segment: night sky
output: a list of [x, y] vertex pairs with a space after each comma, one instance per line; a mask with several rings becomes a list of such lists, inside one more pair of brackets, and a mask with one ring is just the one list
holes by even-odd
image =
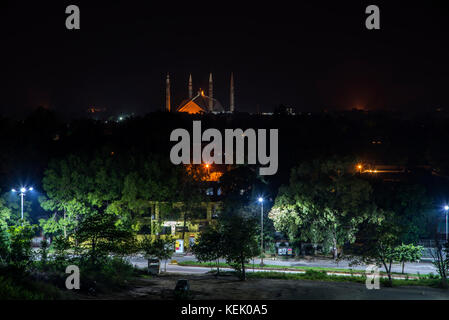
[[[22, 116], [40, 105], [70, 116], [81, 114], [90, 106], [106, 107], [109, 111], [142, 114], [164, 107], [165, 74], [170, 71], [174, 105], [186, 98], [188, 74], [193, 73], [194, 90], [206, 89], [209, 72], [213, 72], [215, 96], [225, 107], [229, 107], [229, 75], [234, 71], [236, 106], [240, 111], [272, 111], [274, 107], [282, 103], [303, 111], [363, 108], [368, 110], [393, 109], [431, 110], [440, 107], [448, 107], [449, 73], [448, 9], [439, 3], [427, 1], [418, 5], [408, 1], [370, 2], [357, 1], [257, 2], [220, 2], [220, 6], [201, 2], [168, 3], [156, 6], [154, 1], [114, 1], [105, 2], [72, 0], [52, 3], [44, 1], [1, 3], [1, 87], [0, 112], [5, 115]], [[365, 28], [365, 7], [370, 4], [379, 5], [381, 15], [381, 30], [370, 31]], [[65, 25], [65, 7], [70, 4], [79, 5], [81, 13], [81, 30], [66, 30]]]

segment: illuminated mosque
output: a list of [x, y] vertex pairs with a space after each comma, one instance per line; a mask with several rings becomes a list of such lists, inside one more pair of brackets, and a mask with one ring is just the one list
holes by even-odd
[[172, 109], [171, 104], [170, 78], [168, 73], [166, 80], [166, 111], [170, 112], [174, 110], [177, 112], [183, 112], [191, 114], [208, 113], [215, 113], [234, 112], [234, 86], [233, 75], [231, 72], [230, 87], [230, 103], [229, 110], [225, 110], [225, 109], [218, 100], [214, 99], [213, 94], [213, 80], [212, 73], [209, 74], [209, 88], [207, 96], [204, 92], [201, 88], [195, 96], [193, 94], [193, 89], [192, 74], [189, 75], [188, 88], [188, 99], [183, 100], [176, 108]]

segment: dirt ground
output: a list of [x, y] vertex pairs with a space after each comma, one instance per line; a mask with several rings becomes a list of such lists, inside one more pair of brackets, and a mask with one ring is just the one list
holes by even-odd
[[162, 300], [174, 298], [173, 292], [177, 279], [185, 279], [189, 280], [192, 299], [197, 300], [318, 300], [433, 300], [449, 300], [449, 291], [441, 289], [414, 286], [406, 287], [384, 288], [377, 290], [367, 290], [364, 284], [337, 282], [325, 282], [301, 280], [253, 279], [243, 282], [232, 276], [224, 276], [217, 278], [211, 275], [175, 275], [171, 274], [153, 278], [137, 279], [131, 283], [129, 288], [118, 293], [100, 294], [93, 296], [80, 296], [81, 299], [134, 300]]

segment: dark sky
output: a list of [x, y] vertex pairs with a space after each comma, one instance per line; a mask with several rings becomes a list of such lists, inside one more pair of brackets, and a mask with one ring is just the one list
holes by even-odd
[[[263, 111], [272, 111], [273, 107], [281, 103], [293, 106], [300, 110], [345, 109], [360, 107], [370, 109], [412, 109], [426, 110], [448, 106], [449, 72], [448, 10], [441, 3], [426, 1], [419, 4], [407, 1], [370, 2], [356, 1], [336, 1], [248, 2], [219, 1], [220, 5], [189, 1], [158, 4], [154, 1], [104, 1], [64, 1], [2, 2], [0, 23], [2, 60], [0, 73], [1, 87], [0, 112], [4, 114], [25, 114], [40, 105], [68, 114], [84, 112], [89, 106], [106, 107], [111, 111], [145, 113], [162, 107], [164, 103], [165, 74], [170, 71], [174, 103], [178, 102], [187, 96], [187, 82], [189, 71], [193, 76], [195, 90], [201, 87], [206, 89], [209, 71], [214, 73], [215, 97], [225, 106], [229, 106], [229, 73], [235, 73], [236, 107], [244, 111], [255, 111], [258, 104]], [[70, 4], [79, 5], [81, 12], [81, 30], [70, 31], [65, 28], [65, 7]], [[365, 28], [365, 7], [370, 4], [379, 5], [381, 14], [381, 30], [370, 31]]]

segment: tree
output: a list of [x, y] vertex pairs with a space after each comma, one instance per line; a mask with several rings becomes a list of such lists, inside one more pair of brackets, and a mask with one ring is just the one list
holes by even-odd
[[184, 239], [187, 225], [187, 223], [195, 219], [202, 218], [200, 215], [202, 203], [208, 200], [205, 194], [207, 171], [202, 166], [190, 165], [179, 171], [179, 191], [177, 196], [180, 201], [182, 201], [182, 206], [179, 208], [183, 218], [183, 224], [182, 239]]
[[8, 224], [8, 220], [10, 219], [11, 210], [7, 207], [4, 199], [2, 198], [0, 198], [0, 229], [2, 229], [7, 228]]
[[45, 233], [62, 234], [66, 237], [77, 231], [77, 225], [85, 216], [97, 214], [112, 214], [116, 216], [117, 223], [137, 228], [137, 217], [150, 207], [150, 200], [157, 201], [169, 201], [176, 196], [176, 178], [175, 170], [156, 157], [137, 156], [126, 154], [116, 154], [104, 150], [96, 152], [93, 156], [84, 155], [80, 156], [71, 155], [64, 158], [51, 161], [45, 173], [43, 180], [43, 187], [48, 196], [40, 198], [41, 206], [52, 214], [49, 218], [40, 221]]
[[[9, 192], [5, 192], [3, 196], [0, 201], [3, 205], [0, 205], [0, 210], [4, 210], [8, 217], [9, 224], [20, 224], [21, 216], [21, 201], [19, 196], [15, 193]], [[26, 200], [26, 197], [24, 197], [24, 218], [29, 220], [30, 216], [31, 208], [31, 201]]]
[[63, 235], [58, 235], [52, 238], [51, 247], [54, 251], [54, 260], [58, 265], [65, 263], [69, 258], [68, 253], [71, 248], [71, 243], [69, 239], [64, 237]]
[[443, 288], [447, 288], [448, 286], [449, 264], [449, 242], [443, 243], [438, 239], [436, 237], [436, 243], [434, 248], [430, 249], [430, 253], [433, 259], [433, 263], [437, 270], [441, 278], [441, 284]]
[[134, 235], [130, 228], [123, 227], [117, 225], [118, 218], [111, 214], [92, 214], [80, 221], [75, 237], [77, 241], [81, 246], [79, 249], [81, 254], [86, 254], [91, 265], [94, 266], [103, 258], [112, 253], [122, 255], [135, 251], [133, 240], [135, 239]]
[[324, 247], [331, 247], [334, 259], [337, 259], [338, 248], [348, 243], [353, 243], [356, 239], [356, 235], [361, 224], [367, 222], [378, 224], [383, 218], [381, 212], [377, 208], [372, 197], [372, 189], [369, 183], [356, 175], [353, 169], [355, 165], [353, 161], [344, 158], [333, 157], [326, 159], [319, 159], [309, 162], [304, 162], [292, 170], [289, 185], [281, 187], [269, 216], [273, 221], [276, 229], [288, 234], [291, 241], [300, 240], [316, 243], [323, 243]]
[[159, 237], [153, 240], [150, 236], [145, 236], [143, 240], [139, 244], [139, 248], [144, 251], [147, 256], [152, 257], [156, 257], [161, 261], [165, 261], [165, 272], [166, 270], [166, 261], [172, 257], [174, 250], [174, 240], [172, 237], [162, 238]]
[[66, 237], [75, 230], [80, 215], [86, 212], [86, 197], [92, 189], [92, 179], [94, 175], [88, 169], [88, 160], [78, 156], [71, 155], [63, 159], [52, 160], [45, 172], [44, 177], [42, 181], [43, 187], [46, 193], [46, 197], [40, 197], [39, 200], [43, 209], [54, 213], [49, 219], [39, 221], [45, 233], [56, 235], [62, 233]]
[[4, 263], [6, 260], [8, 256], [10, 248], [10, 236], [8, 230], [8, 221], [10, 217], [10, 212], [9, 207], [8, 209], [5, 205], [4, 199], [0, 198], [0, 263]]
[[28, 224], [24, 224], [23, 226], [10, 226], [8, 231], [10, 236], [10, 248], [8, 257], [7, 261], [12, 264], [21, 269], [24, 269], [29, 266], [32, 262], [32, 258], [33, 254], [31, 244], [32, 239], [35, 233], [35, 227]]
[[433, 221], [436, 219], [432, 213], [434, 207], [432, 199], [423, 185], [411, 184], [408, 182], [399, 182], [388, 184], [379, 181], [373, 182], [372, 185], [373, 186], [375, 201], [377, 205], [384, 210], [392, 212], [396, 225], [400, 226], [400, 232], [399, 236], [402, 242], [407, 243], [416, 243], [421, 239], [425, 239], [432, 238], [434, 228]]
[[395, 255], [394, 260], [400, 262], [402, 265], [402, 273], [404, 273], [405, 263], [408, 262], [414, 262], [420, 260], [422, 256], [422, 252], [424, 248], [421, 246], [416, 246], [412, 244], [404, 245], [406, 244], [401, 244], [401, 245], [395, 248], [394, 253]]
[[[387, 220], [383, 221], [381, 225], [373, 224], [367, 224], [362, 227], [360, 231], [361, 236], [359, 237], [358, 242], [351, 245], [347, 254], [351, 261], [356, 264], [362, 262], [366, 264], [374, 264], [384, 267], [388, 277], [389, 286], [392, 286], [392, 282], [391, 271], [393, 262], [397, 259], [397, 248], [400, 242], [399, 234], [400, 228], [396, 225], [392, 223], [393, 218]], [[384, 216], [391, 217], [393, 213], [386, 212]]]
[[249, 262], [251, 258], [258, 255], [260, 251], [257, 240], [257, 235], [258, 231], [257, 226], [257, 222], [252, 218], [248, 218], [242, 215], [234, 214], [223, 218], [219, 223], [220, 225], [218, 230], [221, 234], [223, 250], [223, 255], [228, 263], [232, 265], [235, 270], [239, 273], [242, 280], [246, 280], [245, 264]]
[[225, 250], [223, 242], [223, 233], [219, 230], [220, 225], [216, 226], [209, 225], [205, 230], [201, 232], [200, 236], [196, 243], [193, 245], [192, 250], [196, 258], [200, 261], [206, 262], [209, 261], [215, 261], [217, 268], [217, 275], [219, 275], [219, 259], [223, 255]]
[[44, 269], [47, 267], [48, 261], [48, 253], [49, 245], [46, 238], [44, 237], [40, 244], [41, 246], [39, 250], [40, 258], [40, 264]]
[[274, 248], [275, 229], [272, 220], [268, 218], [268, 212], [272, 203], [271, 191], [268, 187], [268, 181], [264, 180], [264, 176], [257, 175], [257, 168], [250, 165], [238, 165], [234, 168], [224, 173], [220, 179], [223, 196], [222, 199], [223, 209], [221, 215], [232, 215], [243, 210], [248, 217], [253, 217], [257, 224], [258, 231], [257, 240], [260, 244], [260, 222], [261, 210], [260, 203], [256, 200], [263, 195], [264, 201], [263, 222], [264, 230], [263, 235], [264, 239], [263, 244], [265, 248], [271, 244]]

